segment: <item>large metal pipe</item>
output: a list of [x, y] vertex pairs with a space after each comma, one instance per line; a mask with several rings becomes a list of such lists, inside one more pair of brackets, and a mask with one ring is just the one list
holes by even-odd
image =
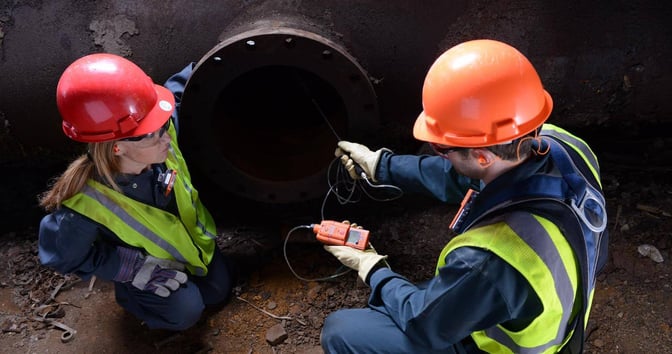
[[180, 122], [184, 136], [182, 145], [191, 162], [222, 189], [254, 200], [271, 203], [285, 203], [310, 200], [324, 193], [326, 186], [326, 171], [334, 157], [333, 151], [340, 137], [357, 139], [379, 127], [376, 96], [367, 73], [342, 45], [317, 33], [303, 30], [300, 21], [287, 20], [283, 21], [262, 21], [223, 33], [220, 42], [197, 63], [186, 86], [180, 109]]
[[[550, 121], [569, 127], [611, 129], [612, 134], [635, 134], [643, 123], [670, 123], [672, 103], [666, 96], [672, 89], [672, 69], [667, 58], [672, 57], [671, 3], [652, 0], [612, 3], [578, 1], [546, 2], [531, 0], [480, 1], [336, 0], [312, 1], [302, 0], [144, 0], [52, 1], [17, 0], [0, 2], [0, 163], [13, 163], [47, 153], [60, 156], [82, 148], [63, 137], [53, 95], [59, 75], [75, 59], [93, 52], [111, 52], [131, 58], [159, 83], [192, 61], [200, 62], [184, 98], [184, 147], [193, 166], [225, 189], [252, 199], [276, 204], [306, 199], [325, 190], [319, 177], [331, 155], [336, 138], [326, 124], [328, 120], [342, 138], [357, 139], [356, 134], [366, 135], [361, 142], [411, 153], [415, 146], [409, 130], [421, 107], [421, 88], [425, 71], [442, 51], [460, 42], [476, 38], [500, 39], [517, 47], [531, 59], [556, 104]], [[326, 120], [317, 111], [322, 108]], [[223, 59], [218, 67], [216, 57]]]

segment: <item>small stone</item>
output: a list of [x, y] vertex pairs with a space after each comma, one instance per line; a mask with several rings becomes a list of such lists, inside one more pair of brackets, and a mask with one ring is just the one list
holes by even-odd
[[639, 246], [638, 247], [638, 252], [643, 256], [647, 256], [655, 262], [658, 263], [662, 263], [664, 260], [659, 250], [655, 247], [651, 245], [647, 244], [643, 244]]
[[323, 319], [321, 317], [315, 316], [311, 316], [309, 319], [309, 321], [313, 327], [318, 329], [322, 327], [323, 323]]
[[599, 348], [602, 348], [604, 345], [605, 344], [603, 340], [599, 339], [597, 339], [593, 341], [593, 345]]
[[269, 301], [266, 307], [268, 308], [266, 309], [272, 310], [276, 308], [277, 308], [277, 303], [276, 303], [273, 301]]
[[307, 298], [310, 300], [316, 300], [322, 287], [321, 286], [316, 284], [317, 285], [311, 285], [307, 293]]
[[289, 337], [285, 329], [282, 324], [277, 324], [266, 331], [266, 341], [272, 346], [280, 344], [285, 341]]

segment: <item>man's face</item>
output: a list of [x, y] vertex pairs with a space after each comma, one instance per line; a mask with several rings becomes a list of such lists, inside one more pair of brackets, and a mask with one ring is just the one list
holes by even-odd
[[452, 164], [454, 169], [460, 174], [467, 177], [475, 179], [483, 179], [484, 173], [484, 168], [479, 164], [477, 160], [473, 155], [471, 149], [466, 151], [456, 152], [451, 153], [447, 158]]
[[470, 178], [478, 179], [482, 179], [484, 175], [484, 168], [478, 161], [479, 153], [481, 149], [476, 150], [462, 147], [454, 147], [433, 143], [429, 144], [437, 155], [450, 161], [456, 171], [460, 174]]

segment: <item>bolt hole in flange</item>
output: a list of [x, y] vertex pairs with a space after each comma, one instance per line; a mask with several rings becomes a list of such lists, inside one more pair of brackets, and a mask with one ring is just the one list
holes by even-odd
[[293, 28], [275, 26], [256, 28], [225, 38], [198, 62], [185, 88], [180, 109], [181, 145], [190, 164], [204, 173], [217, 187], [248, 199], [274, 204], [299, 202], [323, 196], [327, 188], [326, 171], [332, 159], [338, 136], [342, 139], [356, 139], [372, 133], [378, 126], [378, 111], [375, 93], [366, 73], [351, 55], [334, 42], [315, 33]]

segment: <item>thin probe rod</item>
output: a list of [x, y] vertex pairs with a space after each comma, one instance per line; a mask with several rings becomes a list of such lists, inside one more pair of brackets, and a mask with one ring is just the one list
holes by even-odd
[[337, 141], [341, 141], [341, 139], [328, 119], [328, 118], [324, 113], [315, 99], [311, 97], [311, 100], [313, 104], [320, 114], [334, 135], [337, 139]]

